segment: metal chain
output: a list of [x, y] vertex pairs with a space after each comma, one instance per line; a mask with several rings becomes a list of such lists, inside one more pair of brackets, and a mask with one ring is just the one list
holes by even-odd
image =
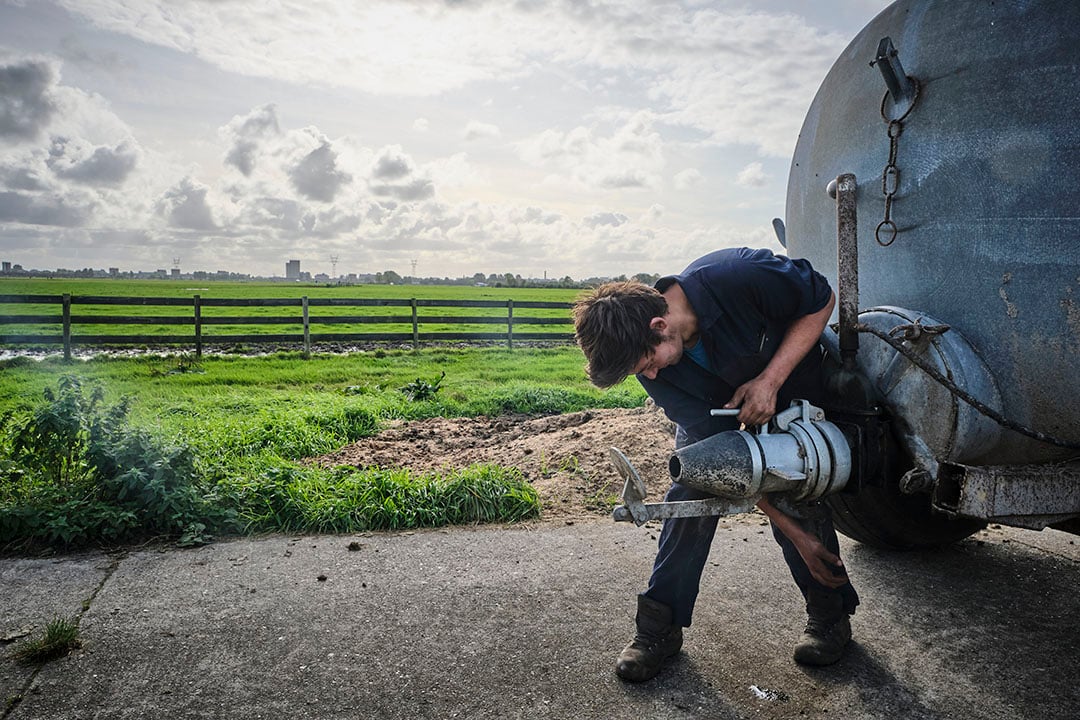
[[[898, 140], [903, 130], [903, 122], [914, 107], [918, 99], [920, 86], [916, 78], [908, 78], [913, 82], [914, 92], [910, 104], [900, 117], [894, 119], [887, 117], [886, 106], [889, 95], [887, 91], [882, 99], [880, 111], [883, 119], [887, 124], [887, 133], [890, 144], [889, 159], [882, 173], [882, 191], [885, 198], [884, 220], [876, 226], [875, 237], [880, 246], [890, 246], [898, 234], [898, 229], [891, 217], [892, 205], [899, 187], [900, 177], [897, 161], [898, 149]], [[887, 232], [886, 239], [883, 239], [883, 231]]]
[[[899, 339], [888, 333], [863, 323], [857, 323], [854, 328], [859, 332], [875, 335], [926, 373], [954, 396], [971, 406], [978, 412], [1004, 427], [1044, 443], [1074, 450], [1080, 450], [1080, 443], [1059, 438], [1027, 427], [1005, 417], [960, 388]], [[929, 332], [931, 327], [936, 329], [941, 326], [922, 326], [922, 332]], [[906, 326], [899, 326], [894, 332], [904, 330]]]

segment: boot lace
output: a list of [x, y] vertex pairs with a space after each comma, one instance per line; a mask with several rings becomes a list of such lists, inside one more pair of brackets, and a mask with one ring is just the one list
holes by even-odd
[[826, 638], [831, 634], [837, 622], [830, 622], [820, 618], [816, 618], [811, 616], [808, 619], [804, 632], [812, 636], [822, 638]]

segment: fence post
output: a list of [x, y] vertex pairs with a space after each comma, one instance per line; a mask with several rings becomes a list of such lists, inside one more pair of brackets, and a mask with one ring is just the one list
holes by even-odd
[[65, 361], [71, 361], [71, 295], [64, 292], [62, 300], [62, 328], [64, 356]]
[[412, 325], [413, 341], [413, 348], [414, 350], [418, 349], [419, 342], [418, 331], [418, 321], [417, 298], [411, 298]]
[[196, 294], [193, 298], [194, 316], [194, 329], [195, 349], [196, 359], [201, 359], [202, 351], [201, 324], [201, 300], [200, 295]]
[[303, 342], [305, 356], [310, 355], [310, 329], [309, 314], [308, 297], [303, 295], [302, 301]]
[[508, 349], [512, 349], [513, 345], [513, 300], [509, 299], [507, 302], [508, 316], [508, 322], [507, 341]]

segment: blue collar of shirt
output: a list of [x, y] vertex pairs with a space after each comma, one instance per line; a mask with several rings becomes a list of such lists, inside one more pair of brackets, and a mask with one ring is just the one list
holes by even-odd
[[684, 355], [688, 357], [700, 366], [709, 372], [713, 372], [713, 367], [705, 347], [705, 344], [699, 340], [692, 347], [684, 348]]

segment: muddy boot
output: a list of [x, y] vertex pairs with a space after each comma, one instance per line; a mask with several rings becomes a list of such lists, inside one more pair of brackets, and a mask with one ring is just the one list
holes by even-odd
[[794, 650], [794, 661], [808, 665], [821, 666], [833, 664], [840, 659], [848, 642], [852, 639], [849, 616], [843, 606], [843, 600], [839, 593], [822, 594], [811, 591], [808, 597], [807, 606], [808, 620], [805, 630]]
[[622, 679], [634, 682], [646, 681], [656, 676], [665, 660], [677, 654], [682, 646], [682, 628], [671, 624], [671, 608], [639, 594], [635, 637], [622, 651], [617, 659], [616, 674]]

